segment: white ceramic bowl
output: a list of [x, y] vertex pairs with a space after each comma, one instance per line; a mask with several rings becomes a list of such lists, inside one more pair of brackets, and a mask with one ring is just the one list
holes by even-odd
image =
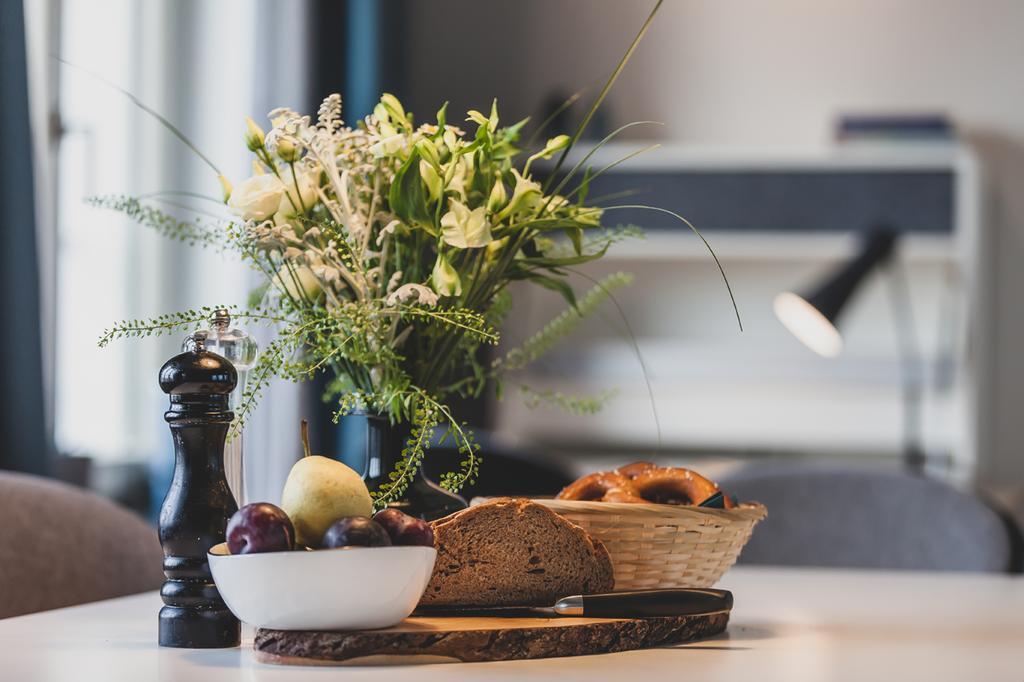
[[210, 549], [209, 562], [217, 588], [230, 610], [241, 620], [254, 626], [288, 630], [330, 630], [382, 628], [397, 624], [414, 610], [430, 580], [437, 552], [433, 547], [401, 546], [367, 548], [357, 547], [318, 550], [230, 555], [224, 542]]

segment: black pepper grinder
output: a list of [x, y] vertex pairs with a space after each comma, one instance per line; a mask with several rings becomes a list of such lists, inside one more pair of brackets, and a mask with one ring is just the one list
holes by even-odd
[[159, 381], [161, 389], [170, 396], [170, 406], [165, 415], [174, 441], [175, 465], [171, 484], [160, 511], [159, 536], [164, 552], [163, 570], [167, 578], [161, 590], [164, 603], [159, 615], [159, 644], [166, 647], [199, 648], [234, 647], [240, 644], [240, 623], [227, 608], [215, 586], [206, 554], [213, 545], [225, 541], [225, 526], [237, 507], [225, 477], [224, 466], [225, 438], [234, 414], [229, 410], [229, 395], [237, 383], [237, 371], [227, 359], [205, 350], [206, 333], [198, 332], [192, 336], [191, 349], [170, 359], [160, 370]]

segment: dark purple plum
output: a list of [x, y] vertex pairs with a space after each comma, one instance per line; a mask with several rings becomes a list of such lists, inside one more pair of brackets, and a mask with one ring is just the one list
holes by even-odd
[[388, 508], [378, 512], [372, 519], [385, 528], [391, 538], [392, 544], [406, 546], [434, 546], [434, 536], [432, 528], [428, 522], [410, 516], [395, 508]]
[[435, 543], [434, 533], [432, 527], [429, 522], [419, 519], [413, 518], [411, 523], [404, 529], [397, 544], [402, 545], [434, 547]]
[[387, 531], [379, 524], [367, 517], [355, 517], [343, 517], [335, 522], [326, 530], [321, 544], [321, 548], [334, 548], [352, 546], [376, 547], [385, 546], [390, 546], [392, 543]]
[[253, 503], [244, 506], [235, 513], [228, 522], [226, 533], [227, 545], [231, 554], [243, 554], [293, 550], [295, 544], [295, 530], [290, 518], [281, 508], [269, 503]]
[[381, 525], [388, 532], [393, 544], [399, 544], [397, 540], [401, 535], [402, 531], [415, 519], [396, 508], [390, 507], [377, 512], [373, 517], [373, 521]]

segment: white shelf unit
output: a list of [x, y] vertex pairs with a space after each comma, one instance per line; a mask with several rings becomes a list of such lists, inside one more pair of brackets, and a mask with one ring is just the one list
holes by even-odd
[[[663, 448], [689, 452], [823, 454], [896, 459], [901, 454], [903, 406], [898, 348], [885, 279], [876, 273], [867, 281], [844, 314], [841, 324], [847, 346], [839, 359], [818, 358], [788, 334], [771, 313], [771, 302], [778, 291], [803, 287], [856, 251], [859, 239], [852, 234], [711, 230], [704, 232], [729, 275], [746, 327], [740, 334], [720, 278], [702, 243], [687, 231], [649, 233], [645, 239], [616, 245], [603, 260], [587, 268], [592, 277], [623, 269], [635, 275], [634, 285], [616, 295], [637, 337], [647, 365], [660, 418]], [[917, 335], [925, 361], [924, 442], [929, 455], [948, 458], [953, 476], [968, 477], [975, 469], [978, 448], [980, 387], [971, 357], [986, 341], [979, 338], [987, 308], [978, 283], [980, 177], [973, 153], [961, 145], [893, 144], [792, 152], [723, 150], [665, 147], [624, 164], [620, 172], [730, 170], [829, 172], [839, 169], [878, 170], [936, 170], [952, 172], [955, 214], [952, 234], [910, 234], [900, 242], [898, 258], [909, 280]], [[496, 408], [497, 436], [509, 443], [578, 451], [617, 449], [637, 457], [659, 446], [647, 389], [631, 345], [616, 328], [614, 307], [609, 306], [534, 367], [510, 379], [508, 395]], [[526, 408], [514, 393], [518, 384], [569, 394], [595, 394], [612, 387], [618, 392], [599, 416], [568, 416], [554, 408]], [[529, 335], [561, 310], [562, 300], [548, 293], [521, 286], [504, 334], [510, 344]], [[597, 168], [633, 150], [631, 146], [610, 145], [596, 152], [590, 162]]]

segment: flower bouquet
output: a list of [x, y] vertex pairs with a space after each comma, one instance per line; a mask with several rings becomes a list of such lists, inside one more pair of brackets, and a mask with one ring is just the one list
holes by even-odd
[[[419, 466], [436, 426], [447, 430], [462, 456], [459, 468], [441, 478], [441, 486], [455, 492], [474, 479], [481, 459], [471, 432], [447, 404], [453, 396], [478, 397], [487, 386], [539, 357], [630, 278], [621, 272], [602, 279], [578, 296], [566, 279], [575, 266], [601, 258], [615, 241], [636, 235], [634, 227], [602, 227], [605, 212], [638, 206], [598, 206], [587, 203], [589, 183], [611, 167], [588, 168], [589, 154], [569, 169], [565, 161], [651, 21], [653, 12], [573, 135], [557, 135], [537, 144], [522, 139], [527, 120], [504, 125], [495, 102], [488, 111], [469, 111], [463, 120], [452, 122], [444, 105], [431, 123], [418, 124], [395, 96], [385, 93], [370, 114], [352, 126], [343, 122], [341, 97], [333, 94], [324, 100], [315, 119], [284, 107], [271, 112], [268, 132], [250, 118], [244, 140], [252, 155], [253, 176], [232, 186], [218, 171], [230, 218], [212, 225], [178, 219], [132, 197], [99, 197], [93, 203], [123, 212], [170, 237], [236, 252], [262, 279], [246, 308], [231, 308], [231, 317], [272, 324], [277, 334], [251, 371], [234, 424], [239, 429], [273, 376], [304, 381], [323, 371], [331, 377], [326, 398], [335, 404], [335, 418], [363, 408], [411, 427], [396, 467], [374, 493], [377, 507], [400, 498]], [[509, 285], [522, 280], [561, 293], [569, 308], [520, 347], [487, 354], [484, 347], [499, 345], [499, 327], [512, 302]], [[141, 336], [191, 328], [211, 317], [212, 307], [117, 323], [102, 335], [100, 346], [118, 337]], [[600, 400], [547, 396], [572, 410], [593, 411]], [[536, 164], [553, 159], [542, 181]]]

